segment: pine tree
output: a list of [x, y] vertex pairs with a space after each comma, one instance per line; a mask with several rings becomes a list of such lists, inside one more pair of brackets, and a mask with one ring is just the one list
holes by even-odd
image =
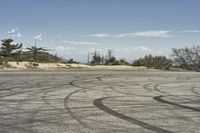
[[32, 46], [27, 48], [32, 55], [33, 56], [33, 60], [35, 61], [39, 60], [36, 58], [38, 58], [38, 54], [41, 53], [48, 51], [47, 50], [43, 48], [35, 46]]
[[22, 46], [24, 46], [20, 43], [21, 44], [12, 44], [14, 40], [10, 39], [5, 39], [0, 41], [2, 41], [2, 46], [0, 48], [0, 56], [1, 56], [7, 59], [10, 59], [14, 57], [19, 54], [20, 54]]

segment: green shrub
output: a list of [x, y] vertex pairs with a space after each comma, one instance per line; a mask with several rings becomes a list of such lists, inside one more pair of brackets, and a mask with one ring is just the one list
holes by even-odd
[[120, 65], [129, 65], [129, 62], [125, 59], [120, 59]]
[[32, 63], [33, 66], [39, 66], [39, 64], [37, 63]]
[[112, 62], [112, 65], [121, 65], [119, 61], [116, 60]]
[[133, 66], [144, 66], [148, 68], [163, 69], [170, 69], [172, 65], [172, 60], [167, 58], [168, 57], [162, 56], [156, 56], [148, 55], [143, 58], [138, 58], [140, 59], [136, 60], [133, 62]]
[[29, 63], [24, 65], [28, 68], [35, 69], [37, 65], [38, 67], [39, 65], [40, 64], [33, 62], [29, 62]]
[[64, 63], [71, 64], [79, 64], [79, 62], [72, 60], [74, 59], [70, 59], [66, 62]]
[[105, 65], [115, 65], [113, 64], [117, 65], [118, 63], [115, 57], [112, 57], [108, 60], [106, 60]]

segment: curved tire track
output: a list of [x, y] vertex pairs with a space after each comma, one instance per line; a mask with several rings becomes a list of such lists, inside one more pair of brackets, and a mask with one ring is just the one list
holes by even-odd
[[[89, 87], [83, 87], [75, 84], [76, 81], [80, 81], [89, 80], [87, 79], [84, 79], [80, 80], [73, 80], [70, 82], [68, 84], [74, 87], [79, 88], [81, 89], [79, 89], [74, 91], [67, 95], [64, 100], [64, 106], [67, 111], [73, 119], [74, 119], [78, 122], [85, 127], [89, 129], [90, 127], [77, 116], [72, 112], [70, 106], [69, 108], [68, 104], [70, 97], [76, 93], [81, 92], [79, 91], [90, 89]], [[102, 81], [102, 78], [107, 76], [105, 74], [103, 77], [99, 76], [95, 78], [91, 78], [94, 79], [95, 79], [99, 81]], [[89, 81], [92, 82], [94, 81]], [[95, 88], [94, 90], [96, 90]]]
[[132, 123], [133, 124], [140, 126], [146, 129], [151, 130], [158, 133], [173, 133], [173, 132], [157, 127], [144, 122], [138, 120], [127, 116], [111, 109], [103, 104], [102, 101], [109, 98], [114, 98], [112, 97], [103, 97], [105, 98], [100, 98], [93, 101], [93, 104], [98, 108], [101, 110], [103, 110], [103, 111], [116, 117]]
[[195, 108], [183, 105], [182, 105], [172, 102], [171, 102], [163, 99], [161, 98], [165, 96], [155, 96], [157, 97], [153, 97], [153, 99], [161, 103], [163, 103], [171, 105], [185, 109], [188, 109], [193, 111], [200, 112], [200, 109]]
[[[68, 94], [64, 100], [64, 104], [65, 108], [72, 118], [74, 119], [82, 125], [87, 128], [89, 128], [87, 124], [85, 123], [78, 117], [73, 113], [68, 105], [69, 98], [74, 94], [79, 92], [80, 91], [84, 90], [85, 89], [87, 88], [82, 88], [80, 89], [79, 89], [70, 93], [69, 96]], [[69, 81], [69, 85], [76, 87], [78, 87], [73, 83], [78, 80], [74, 80], [70, 82]]]
[[192, 87], [191, 90], [191, 92], [197, 95], [200, 95], [200, 92], [199, 92], [194, 89], [198, 87]]

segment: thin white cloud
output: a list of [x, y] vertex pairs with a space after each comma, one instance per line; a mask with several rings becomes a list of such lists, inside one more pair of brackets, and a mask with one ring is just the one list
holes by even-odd
[[141, 46], [133, 48], [133, 50], [137, 51], [150, 52], [152, 50], [149, 48], [144, 46]]
[[24, 36], [20, 33], [16, 33], [18, 34], [14, 34], [10, 35], [11, 37], [22, 38]]
[[200, 33], [200, 30], [184, 30], [182, 31], [178, 31], [178, 33]]
[[135, 36], [144, 37], [153, 37], [164, 38], [172, 36], [169, 34], [171, 31], [159, 30], [161, 31], [150, 31], [138, 32], [134, 33]]
[[88, 36], [91, 37], [96, 37], [100, 38], [111, 37], [112, 35], [104, 33], [98, 33], [96, 34], [92, 34]]
[[16, 33], [18, 29], [16, 26], [15, 28], [14, 28], [9, 31], [8, 30], [8, 34], [12, 35]]
[[55, 41], [56, 40], [58, 40], [62, 39], [62, 36], [58, 35], [56, 36], [54, 36]]
[[59, 46], [55, 48], [55, 51], [59, 53], [64, 53], [68, 51], [73, 51], [77, 50], [77, 48], [72, 46], [73, 47], [66, 46], [68, 47], [63, 46]]
[[120, 52], [129, 52], [127, 53], [132, 52], [130, 53], [134, 52], [138, 52], [136, 53], [140, 52], [144, 53], [153, 51], [149, 48], [145, 46], [138, 46], [136, 47], [129, 47], [117, 49], [115, 49], [115, 51]]
[[119, 38], [126, 37], [136, 37], [135, 34], [136, 33], [123, 33], [115, 36]]
[[100, 44], [96, 42], [92, 42], [80, 41], [72, 41], [66, 40], [62, 40], [61, 43], [69, 44], [74, 45], [98, 45]]
[[18, 33], [19, 28], [15, 27], [17, 28], [14, 28], [9, 31], [8, 30], [8, 34], [12, 37], [21, 38], [24, 36], [19, 32]]
[[20, 33], [18, 33], [17, 32], [16, 37], [21, 38], [24, 36]]
[[37, 40], [42, 41], [42, 34], [39, 34], [33, 37], [36, 41]]
[[170, 35], [171, 31], [163, 30], [159, 30], [157, 31], [150, 31], [136, 32], [130, 33], [114, 34], [108, 34], [104, 33], [92, 34], [88, 36], [91, 37], [96, 37], [100, 38], [111, 37], [121, 38], [126, 37], [151, 37], [164, 38], [172, 36]]
[[128, 33], [114, 34], [100, 33], [88, 35], [90, 37], [96, 37], [100, 38], [113, 37], [118, 38], [129, 37], [133, 38], [138, 37], [147, 37], [162, 38], [167, 38], [172, 36], [171, 33], [200, 33], [200, 30], [190, 30], [174, 31], [175, 32], [168, 30], [154, 30], [150, 31], [144, 31], [136, 32]]

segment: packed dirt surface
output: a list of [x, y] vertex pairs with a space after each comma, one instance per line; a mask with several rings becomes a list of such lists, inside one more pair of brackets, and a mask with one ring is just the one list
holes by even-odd
[[200, 131], [200, 77], [200, 73], [186, 72], [151, 72], [143, 71], [139, 72], [129, 71], [77, 71], [72, 72], [38, 71], [32, 72], [24, 71], [0, 72], [0, 132], [3, 133], [118, 133], [196, 133]]

